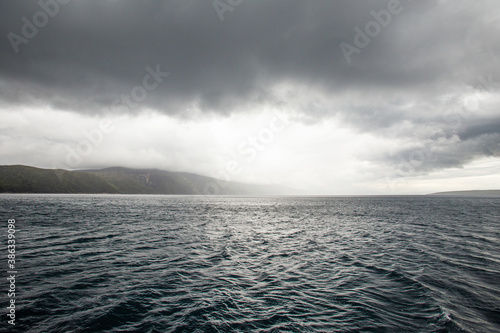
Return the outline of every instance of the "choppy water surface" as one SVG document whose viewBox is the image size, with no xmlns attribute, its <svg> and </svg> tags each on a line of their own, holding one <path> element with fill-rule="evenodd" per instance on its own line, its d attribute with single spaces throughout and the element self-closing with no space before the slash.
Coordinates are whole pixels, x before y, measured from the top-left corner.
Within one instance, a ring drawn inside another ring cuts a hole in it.
<svg viewBox="0 0 500 333">
<path fill-rule="evenodd" d="M 406 197 L 255 197 L 202 197 L 67 195 L 1 195 L 0 200 L 2 219 L 16 218 L 18 230 L 17 332 L 42 332 L 357 332 L 500 332 L 500 200 L 484 198 Z M 0 327 L 6 328 L 5 309 Z"/>
</svg>

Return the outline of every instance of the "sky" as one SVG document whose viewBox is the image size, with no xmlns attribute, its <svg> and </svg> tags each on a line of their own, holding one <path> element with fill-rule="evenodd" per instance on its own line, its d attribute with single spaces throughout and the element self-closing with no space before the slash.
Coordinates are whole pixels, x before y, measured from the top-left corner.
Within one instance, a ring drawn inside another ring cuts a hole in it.
<svg viewBox="0 0 500 333">
<path fill-rule="evenodd" d="M 106 0 L 99 1 L 61 0 L 19 1 L 0 1 L 0 165 L 21 164 L 45 168 L 82 169 L 118 166 L 191 172 L 232 181 L 287 185 L 304 194 L 354 195 L 359 194 L 421 194 L 439 191 L 500 188 L 500 2 L 496 0 L 391 0 L 387 1 L 333 0 L 296 1 L 292 0 L 194 0 L 160 1 Z"/>
</svg>

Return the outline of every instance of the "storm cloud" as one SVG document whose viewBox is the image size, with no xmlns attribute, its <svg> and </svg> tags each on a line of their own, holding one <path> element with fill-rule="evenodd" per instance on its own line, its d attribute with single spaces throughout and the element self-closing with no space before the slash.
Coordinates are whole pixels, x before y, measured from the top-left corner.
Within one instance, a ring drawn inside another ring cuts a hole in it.
<svg viewBox="0 0 500 333">
<path fill-rule="evenodd" d="M 384 0 L 370 1 L 283 1 L 200 1 L 196 0 L 170 1 L 71 1 L 42 0 L 38 1 L 0 1 L 0 30 L 3 36 L 0 43 L 0 103 L 5 109 L 41 107 L 86 116 L 139 116 L 150 112 L 187 121 L 201 122 L 208 117 L 236 117 L 273 109 L 288 114 L 292 122 L 311 129 L 329 121 L 360 135 L 369 135 L 391 143 L 355 157 L 362 161 L 385 165 L 393 170 L 393 175 L 429 173 L 436 170 L 459 167 L 480 158 L 498 158 L 500 153 L 500 6 L 496 0 L 469 1 Z"/>
</svg>

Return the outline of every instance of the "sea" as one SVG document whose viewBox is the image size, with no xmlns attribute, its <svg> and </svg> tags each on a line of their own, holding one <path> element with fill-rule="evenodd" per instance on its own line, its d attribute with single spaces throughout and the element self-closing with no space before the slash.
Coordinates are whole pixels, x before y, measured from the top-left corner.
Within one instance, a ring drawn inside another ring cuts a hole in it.
<svg viewBox="0 0 500 333">
<path fill-rule="evenodd" d="M 228 196 L 85 195 L 2 194 L 0 198 L 2 225 L 1 269 L 2 273 L 0 332 L 376 332 L 500 332 L 500 198 L 425 196 L 317 197 L 264 196 L 256 197 Z M 8 298 L 7 236 L 9 219 L 15 219 L 15 297 Z M 15 325 L 9 324 L 8 307 L 12 298 L 15 302 Z"/>
</svg>

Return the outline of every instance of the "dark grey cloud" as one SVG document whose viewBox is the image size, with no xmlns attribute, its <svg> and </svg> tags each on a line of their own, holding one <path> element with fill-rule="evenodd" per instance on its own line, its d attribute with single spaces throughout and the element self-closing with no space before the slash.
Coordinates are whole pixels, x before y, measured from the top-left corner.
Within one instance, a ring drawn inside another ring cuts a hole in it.
<svg viewBox="0 0 500 333">
<path fill-rule="evenodd" d="M 468 3 L 447 1 L 442 2 L 401 0 L 402 13 L 392 16 L 391 21 L 359 54 L 353 54 L 351 64 L 347 63 L 339 46 L 340 42 L 354 43 L 354 27 L 364 28 L 365 24 L 374 19 L 369 12 L 387 9 L 387 1 L 316 1 L 312 3 L 280 1 L 244 1 L 231 12 L 226 12 L 224 22 L 220 21 L 210 1 L 98 1 L 93 2 L 73 1 L 60 6 L 58 13 L 26 44 L 20 44 L 17 55 L 7 37 L 2 39 L 0 54 L 2 61 L 1 78 L 24 89 L 21 102 L 29 95 L 54 105 L 82 112 L 93 110 L 102 111 L 120 94 L 127 93 L 143 79 L 145 66 L 158 66 L 172 75 L 141 104 L 174 114 L 187 104 L 196 104 L 206 111 L 237 112 L 240 104 L 258 103 L 272 98 L 267 90 L 278 82 L 289 80 L 318 84 L 331 93 L 354 89 L 377 89 L 385 96 L 390 96 L 390 90 L 433 89 L 447 85 L 474 84 L 478 74 L 500 74 L 493 60 L 498 60 L 498 54 L 493 45 L 499 45 L 498 23 L 486 21 L 481 15 L 487 14 L 493 2 Z M 22 36 L 23 16 L 30 21 L 41 8 L 37 1 L 3 1 L 0 5 L 2 19 L 0 25 L 3 36 L 12 31 Z M 5 98 L 16 99 L 9 94 Z"/>
<path fill-rule="evenodd" d="M 487 157 L 500 157 L 500 133 L 496 132 L 485 134 L 466 140 L 460 140 L 455 137 L 447 138 L 442 137 L 438 142 L 430 142 L 419 147 L 414 147 L 407 149 L 403 149 L 394 154 L 385 157 L 382 161 L 391 163 L 396 169 L 400 176 L 413 175 L 420 175 L 441 169 L 450 168 L 460 168 L 464 165 L 475 160 L 476 158 Z"/>
<path fill-rule="evenodd" d="M 390 23 L 347 61 L 339 45 L 343 42 L 355 46 L 356 26 L 365 31 L 365 25 L 374 19 L 372 12 L 386 11 L 391 1 L 338 0 L 300 1 L 279 0 L 269 1 L 244 0 L 220 19 L 211 1 L 186 0 L 170 1 L 72 1 L 58 6 L 58 12 L 25 44 L 19 44 L 17 53 L 8 38 L 9 32 L 21 36 L 25 18 L 31 22 L 42 9 L 39 1 L 11 1 L 0 1 L 0 103 L 16 105 L 46 105 L 53 108 L 82 113 L 135 112 L 148 108 L 172 115 L 180 115 L 193 108 L 201 112 L 227 114 L 274 105 L 300 112 L 298 119 L 312 123 L 334 115 L 356 130 L 394 138 L 413 137 L 417 146 L 430 146 L 434 157 L 421 164 L 424 170 L 462 164 L 476 157 L 498 154 L 499 113 L 492 111 L 469 118 L 458 116 L 458 124 L 448 118 L 450 107 L 438 99 L 446 95 L 460 96 L 463 91 L 486 90 L 480 79 L 491 77 L 500 82 L 500 6 L 496 0 L 466 1 L 400 0 L 400 13 L 391 16 Z M 116 108 L 116 102 L 122 94 L 130 94 L 133 88 L 142 85 L 148 66 L 170 73 L 135 109 Z M 320 97 L 310 101 L 303 87 L 313 87 Z M 387 160 L 391 162 L 409 154 L 406 146 Z M 276 87 L 285 84 L 292 88 L 288 95 L 276 93 Z M 448 139 L 456 133 L 459 143 L 452 145 Z M 498 94 L 498 86 L 487 87 L 494 94 Z M 484 106 L 494 110 L 497 104 Z M 45 4 L 57 1 L 40 0 Z"/>
</svg>

